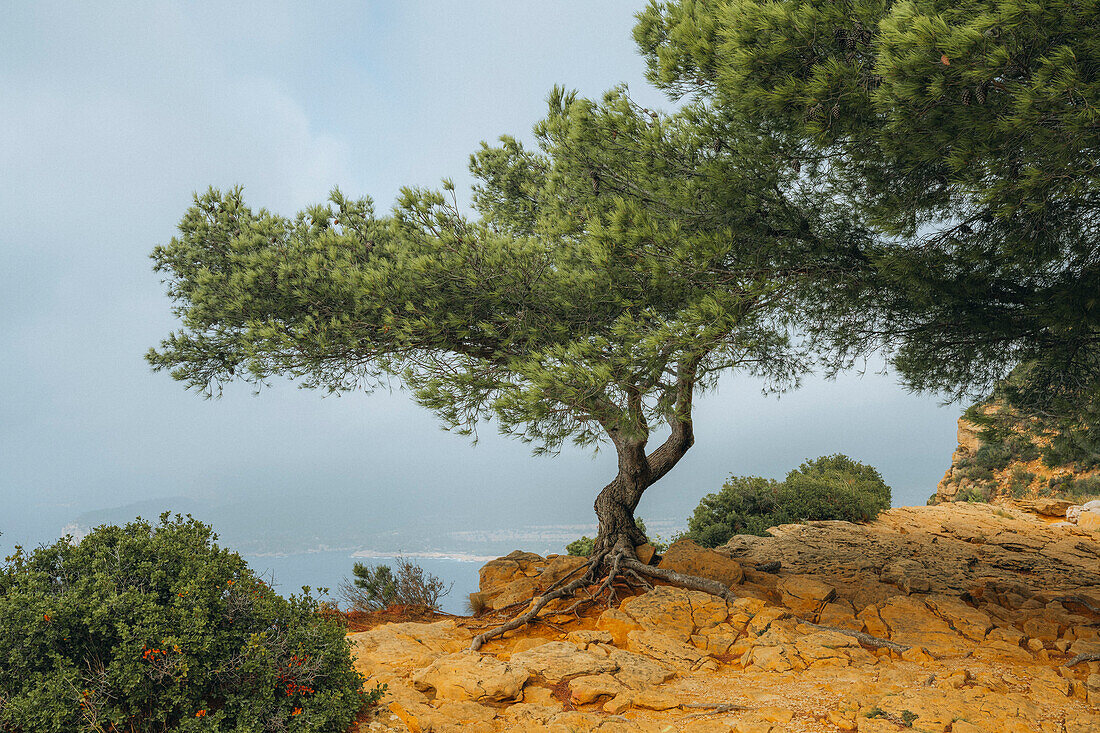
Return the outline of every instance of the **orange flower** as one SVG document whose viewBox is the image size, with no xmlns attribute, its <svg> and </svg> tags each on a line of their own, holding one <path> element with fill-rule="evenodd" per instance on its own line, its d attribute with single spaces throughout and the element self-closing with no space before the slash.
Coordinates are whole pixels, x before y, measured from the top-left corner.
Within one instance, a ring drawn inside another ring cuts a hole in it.
<svg viewBox="0 0 1100 733">
<path fill-rule="evenodd" d="M 205 709 L 200 709 L 202 710 L 197 711 L 195 715 L 195 717 L 203 717 L 207 714 Z"/>
<path fill-rule="evenodd" d="M 48 614 L 44 614 L 44 620 L 48 623 L 51 619 L 50 615 L 47 613 Z"/>
<path fill-rule="evenodd" d="M 302 707 L 295 707 L 290 715 L 295 716 L 299 715 L 302 711 Z"/>
</svg>

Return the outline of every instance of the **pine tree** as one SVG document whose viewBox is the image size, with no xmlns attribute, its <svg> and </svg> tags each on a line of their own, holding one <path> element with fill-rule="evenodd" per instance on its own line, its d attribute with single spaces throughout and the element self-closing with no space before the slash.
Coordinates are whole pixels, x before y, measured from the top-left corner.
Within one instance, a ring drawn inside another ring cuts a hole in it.
<svg viewBox="0 0 1100 733">
<path fill-rule="evenodd" d="M 755 119 L 812 161 L 827 161 L 824 182 L 877 237 L 865 251 L 867 270 L 849 281 L 850 293 L 839 300 L 833 335 L 838 347 L 859 349 L 877 341 L 897 348 L 896 363 L 913 388 L 980 392 L 1022 363 L 1028 364 L 1028 385 L 1017 384 L 1017 397 L 1036 410 L 1067 413 L 1100 396 L 1100 116 L 1100 5 L 1094 2 L 969 1 L 964 3 L 790 0 L 685 0 L 652 4 L 641 15 L 634 34 L 648 62 L 651 79 L 674 96 L 691 95 Z"/>
<path fill-rule="evenodd" d="M 661 577 L 722 595 L 729 591 L 711 580 L 673 576 L 638 562 L 633 548 L 646 540 L 632 515 L 644 491 L 668 473 L 694 444 L 693 401 L 726 371 L 761 375 L 777 390 L 795 385 L 811 357 L 795 328 L 814 308 L 828 274 L 847 270 L 855 232 L 833 202 L 792 168 L 790 151 L 740 118 L 691 105 L 671 116 L 640 108 L 620 88 L 596 103 L 556 89 L 550 97 L 550 115 L 536 127 L 537 151 L 509 137 L 472 155 L 474 216 L 466 215 L 450 182 L 440 191 L 404 189 L 391 216 L 377 217 L 369 199 L 351 200 L 334 190 L 330 201 L 289 218 L 248 208 L 240 190 L 199 195 L 180 223 L 180 235 L 152 253 L 184 326 L 147 355 L 151 364 L 209 396 L 233 379 L 261 383 L 273 375 L 290 376 L 308 387 L 332 391 L 372 388 L 397 378 L 449 428 L 469 433 L 485 418 L 542 452 L 554 452 L 567 440 L 579 445 L 610 444 L 618 456 L 618 473 L 594 503 L 599 525 L 588 574 L 558 590 L 561 594 L 595 581 L 604 568 Z M 670 435 L 658 447 L 649 448 L 650 436 L 663 425 Z"/>
</svg>

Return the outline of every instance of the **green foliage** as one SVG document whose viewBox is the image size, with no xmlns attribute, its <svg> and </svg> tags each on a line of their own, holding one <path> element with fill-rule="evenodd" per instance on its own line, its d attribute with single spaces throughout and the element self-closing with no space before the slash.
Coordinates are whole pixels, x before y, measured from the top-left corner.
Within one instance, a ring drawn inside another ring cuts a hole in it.
<svg viewBox="0 0 1100 733">
<path fill-rule="evenodd" d="M 583 536 L 579 539 L 566 544 L 566 550 L 567 554 L 572 556 L 587 557 L 591 555 L 594 550 L 595 544 L 595 539 L 587 536 Z M 664 541 L 660 536 L 656 535 L 650 536 L 646 527 L 644 521 L 641 517 L 636 517 L 635 523 L 641 532 L 646 536 L 646 540 L 654 547 L 657 553 L 661 553 L 668 549 L 669 543 Z"/>
<path fill-rule="evenodd" d="M 1056 474 L 1049 479 L 1047 486 L 1040 490 L 1040 495 L 1066 499 L 1083 502 L 1100 495 L 1100 476 L 1078 477 L 1068 474 Z"/>
<path fill-rule="evenodd" d="M 591 555 L 594 550 L 595 543 L 595 539 L 587 536 L 582 537 L 567 544 L 566 549 L 568 555 L 582 557 L 587 557 Z"/>
<path fill-rule="evenodd" d="M 395 574 L 388 565 L 369 566 L 358 562 L 353 565 L 353 581 L 342 583 L 340 590 L 343 600 L 348 603 L 351 610 L 371 612 L 395 606 L 400 606 L 433 611 L 439 611 L 441 598 L 447 595 L 452 587 L 433 574 L 427 573 L 417 564 L 406 558 L 397 557 Z"/>
<path fill-rule="evenodd" d="M 345 589 L 344 597 L 350 604 L 353 610 L 370 611 L 380 610 L 394 604 L 397 593 L 397 586 L 391 568 L 387 565 L 370 566 L 357 562 L 353 566 L 353 583 Z"/>
<path fill-rule="evenodd" d="M 138 732 L 167 731 L 344 731 L 365 702 L 378 699 L 379 692 L 364 694 L 341 625 L 316 613 L 317 603 L 307 593 L 285 600 L 256 578 L 239 555 L 217 546 L 211 529 L 195 520 L 164 514 L 157 525 L 138 520 L 123 527 L 101 525 L 75 545 L 68 537 L 28 554 L 19 550 L 0 570 L 0 728 L 14 733 L 122 730 Z"/>
<path fill-rule="evenodd" d="M 1032 483 L 1037 476 L 1033 473 L 1028 471 L 1020 466 L 1016 466 L 1010 471 L 1008 488 L 1011 495 L 1016 498 L 1022 498 L 1028 495 Z"/>
<path fill-rule="evenodd" d="M 1094 164 L 1100 138 L 1095 112 L 1100 96 L 1100 6 L 1074 1 L 975 0 L 967 3 L 788 0 L 654 1 L 640 16 L 634 35 L 649 66 L 649 78 L 673 96 L 691 95 L 726 113 L 744 115 L 787 143 L 804 166 L 818 165 L 817 180 L 847 205 L 851 218 L 875 236 L 852 242 L 864 253 L 847 307 L 840 301 L 832 330 L 839 348 L 862 348 L 879 339 L 897 348 L 895 362 L 913 388 L 964 391 L 994 384 L 1019 363 L 1032 364 L 1015 398 L 1049 414 L 1075 415 L 1083 405 L 1100 399 L 1100 264 L 1095 256 L 1100 240 L 1100 169 Z"/>
<path fill-rule="evenodd" d="M 992 488 L 987 485 L 980 485 L 976 484 L 962 488 L 956 495 L 955 501 L 959 502 L 976 503 L 988 503 L 992 495 Z"/>
<path fill-rule="evenodd" d="M 707 547 L 714 547 L 724 543 L 736 534 L 765 535 L 768 528 L 779 524 L 811 520 L 869 521 L 890 506 L 891 493 L 876 469 L 839 454 L 808 461 L 789 473 L 783 482 L 749 476 L 732 476 L 719 492 L 705 496 L 689 519 L 686 536 Z"/>
</svg>

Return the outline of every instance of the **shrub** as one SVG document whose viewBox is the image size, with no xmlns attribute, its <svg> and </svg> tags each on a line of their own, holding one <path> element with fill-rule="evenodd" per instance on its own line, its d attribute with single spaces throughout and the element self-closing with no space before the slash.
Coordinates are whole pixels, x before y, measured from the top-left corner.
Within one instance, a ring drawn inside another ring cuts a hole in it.
<svg viewBox="0 0 1100 733">
<path fill-rule="evenodd" d="M 1040 495 L 1062 498 L 1082 502 L 1100 494 L 1100 476 L 1082 477 L 1078 478 L 1070 474 L 1057 474 L 1049 478 L 1047 486 L 1040 490 Z"/>
<path fill-rule="evenodd" d="M 594 550 L 595 539 L 585 535 L 578 539 L 571 542 L 566 545 L 567 554 L 572 556 L 587 557 L 591 555 Z"/>
<path fill-rule="evenodd" d="M 369 566 L 362 563 L 355 563 L 353 567 L 353 582 L 344 581 L 339 588 L 342 599 L 349 604 L 350 609 L 356 611 L 375 611 L 393 606 L 405 606 L 422 610 L 439 611 L 440 599 L 448 594 L 453 585 L 447 585 L 435 575 L 425 572 L 420 566 L 405 558 L 399 556 L 396 560 L 396 575 L 388 565 Z"/>
<path fill-rule="evenodd" d="M 341 625 L 320 615 L 308 591 L 284 600 L 254 575 L 240 555 L 217 546 L 210 528 L 192 519 L 164 514 L 156 526 L 140 519 L 125 526 L 99 526 L 76 545 L 69 537 L 28 554 L 19 549 L 0 570 L 0 730 L 22 733 L 71 733 L 75 731 L 263 731 L 345 731 L 365 702 L 379 698 L 380 688 L 365 696 Z"/>
<path fill-rule="evenodd" d="M 839 454 L 808 461 L 790 473 L 783 482 L 750 476 L 732 476 L 719 491 L 703 498 L 688 521 L 688 531 L 685 536 L 708 548 L 725 543 L 736 534 L 764 535 L 769 527 L 799 521 L 836 519 L 857 522 L 871 520 L 890 505 L 891 492 L 876 469 Z"/>
<path fill-rule="evenodd" d="M 1010 473 L 1009 478 L 1008 489 L 1011 495 L 1016 498 L 1023 498 L 1028 494 L 1032 483 L 1036 477 L 1034 473 L 1028 471 L 1021 466 L 1014 466 Z"/>
<path fill-rule="evenodd" d="M 976 484 L 961 489 L 956 495 L 954 501 L 958 502 L 977 503 L 988 503 L 992 494 L 990 487 Z"/>
<path fill-rule="evenodd" d="M 587 557 L 591 555 L 594 549 L 595 539 L 587 536 L 582 536 L 581 538 L 567 544 L 566 549 L 567 554 L 572 556 Z M 658 534 L 650 537 L 643 519 L 639 517 L 635 519 L 636 526 L 646 535 L 647 540 L 655 549 L 659 553 L 663 552 L 668 549 L 668 544 Z"/>
</svg>

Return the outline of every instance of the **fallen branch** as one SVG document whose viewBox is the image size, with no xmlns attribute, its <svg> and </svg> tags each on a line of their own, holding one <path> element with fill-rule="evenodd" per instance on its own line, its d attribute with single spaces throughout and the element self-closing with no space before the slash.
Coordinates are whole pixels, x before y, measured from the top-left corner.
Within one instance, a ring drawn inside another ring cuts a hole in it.
<svg viewBox="0 0 1100 733">
<path fill-rule="evenodd" d="M 1087 662 L 1100 661 L 1100 652 L 1092 652 L 1088 653 L 1082 653 L 1077 655 L 1068 661 L 1065 666 L 1071 667 L 1081 663 Z"/>
<path fill-rule="evenodd" d="M 800 623 L 815 629 L 834 632 L 849 636 L 859 641 L 862 645 L 874 648 L 885 648 L 900 654 L 912 647 L 903 645 L 876 637 L 865 633 L 841 627 L 828 626 L 814 623 L 808 621 L 800 620 Z"/>
<path fill-rule="evenodd" d="M 687 703 L 680 706 L 685 709 L 702 709 L 702 712 L 691 715 L 685 717 L 686 720 L 701 718 L 731 712 L 737 712 L 755 709 L 746 706 L 730 703 Z"/>
</svg>

